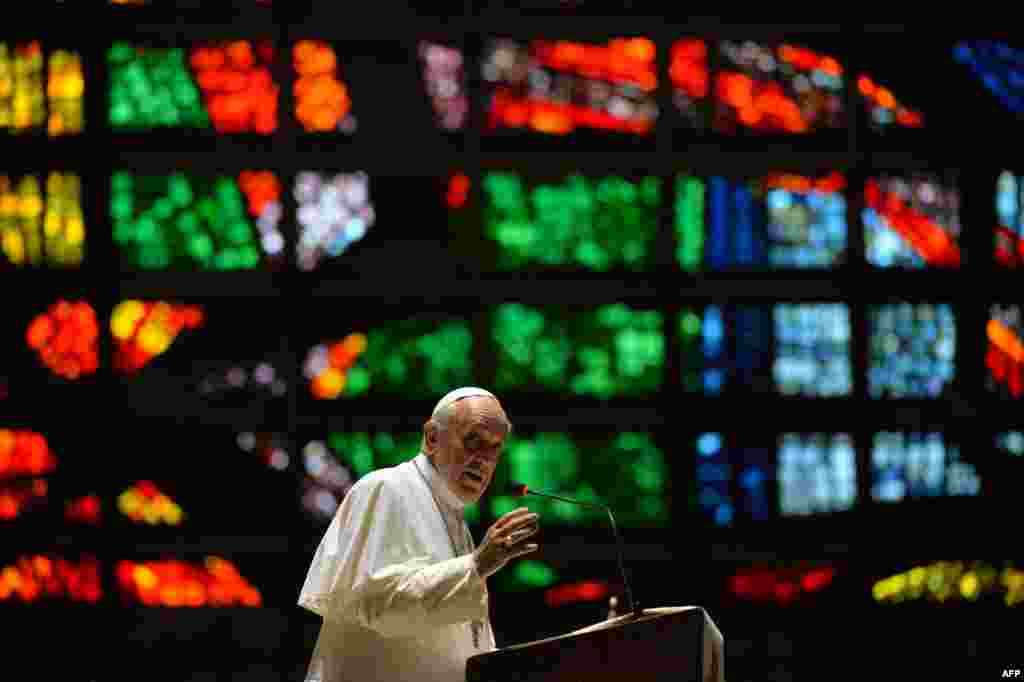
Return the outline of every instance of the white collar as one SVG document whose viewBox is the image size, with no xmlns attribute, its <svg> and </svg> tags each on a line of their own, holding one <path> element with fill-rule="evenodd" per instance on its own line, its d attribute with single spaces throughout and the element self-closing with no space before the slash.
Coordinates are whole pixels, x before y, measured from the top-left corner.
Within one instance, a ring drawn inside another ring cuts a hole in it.
<svg viewBox="0 0 1024 682">
<path fill-rule="evenodd" d="M 466 504 L 454 494 L 433 464 L 431 459 L 421 451 L 414 460 L 414 464 L 426 478 L 431 489 L 442 504 L 452 510 L 461 512 Z"/>
</svg>

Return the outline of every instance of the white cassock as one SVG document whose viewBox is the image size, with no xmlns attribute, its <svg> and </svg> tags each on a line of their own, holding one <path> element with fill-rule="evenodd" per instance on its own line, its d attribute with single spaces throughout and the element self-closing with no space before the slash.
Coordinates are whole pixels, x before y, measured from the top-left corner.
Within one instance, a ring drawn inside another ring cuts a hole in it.
<svg viewBox="0 0 1024 682">
<path fill-rule="evenodd" d="M 477 572 L 471 554 L 473 542 L 462 516 L 463 504 L 450 490 L 422 452 L 414 460 L 372 472 L 355 483 L 336 512 L 316 552 L 297 603 L 324 618 L 306 678 L 307 682 L 417 681 L 464 682 L 466 660 L 473 655 L 496 649 L 488 614 L 488 594 L 485 581 Z M 473 621 L 479 629 L 479 649 L 474 646 Z"/>
</svg>

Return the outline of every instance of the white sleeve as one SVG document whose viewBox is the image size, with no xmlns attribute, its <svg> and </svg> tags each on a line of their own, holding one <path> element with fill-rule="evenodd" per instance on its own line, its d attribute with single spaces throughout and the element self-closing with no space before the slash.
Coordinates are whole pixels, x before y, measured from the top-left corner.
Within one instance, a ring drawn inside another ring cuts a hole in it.
<svg viewBox="0 0 1024 682">
<path fill-rule="evenodd" d="M 352 487 L 332 521 L 316 552 L 297 603 L 327 619 L 354 621 L 387 637 L 413 636 L 435 627 L 488 618 L 486 583 L 477 572 L 472 554 L 438 562 L 427 554 L 415 534 L 414 525 L 418 520 L 390 481 L 372 475 Z"/>
</svg>

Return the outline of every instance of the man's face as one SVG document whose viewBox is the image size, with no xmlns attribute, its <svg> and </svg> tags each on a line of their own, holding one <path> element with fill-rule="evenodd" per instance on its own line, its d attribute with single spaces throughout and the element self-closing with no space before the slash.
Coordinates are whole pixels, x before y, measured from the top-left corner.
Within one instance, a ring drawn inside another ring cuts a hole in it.
<svg viewBox="0 0 1024 682">
<path fill-rule="evenodd" d="M 426 433 L 427 454 L 431 456 L 435 466 L 455 495 L 466 504 L 477 503 L 490 484 L 507 436 L 507 418 L 498 402 L 486 396 L 471 396 L 455 403 L 455 410 L 445 431 L 441 433 L 432 422 L 428 422 Z"/>
</svg>

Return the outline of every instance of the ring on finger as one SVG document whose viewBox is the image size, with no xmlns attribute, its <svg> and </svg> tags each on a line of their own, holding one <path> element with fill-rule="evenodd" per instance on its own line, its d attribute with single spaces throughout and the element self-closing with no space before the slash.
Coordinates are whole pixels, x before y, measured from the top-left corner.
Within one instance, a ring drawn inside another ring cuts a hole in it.
<svg viewBox="0 0 1024 682">
<path fill-rule="evenodd" d="M 522 531 L 516 531 L 507 535 L 505 542 L 506 546 L 510 546 L 519 540 L 524 534 Z"/>
</svg>

